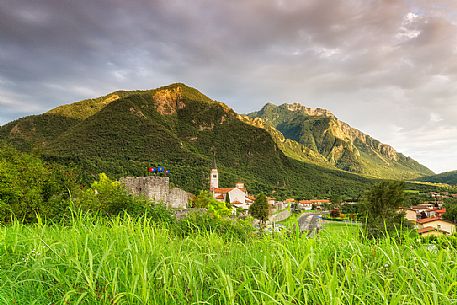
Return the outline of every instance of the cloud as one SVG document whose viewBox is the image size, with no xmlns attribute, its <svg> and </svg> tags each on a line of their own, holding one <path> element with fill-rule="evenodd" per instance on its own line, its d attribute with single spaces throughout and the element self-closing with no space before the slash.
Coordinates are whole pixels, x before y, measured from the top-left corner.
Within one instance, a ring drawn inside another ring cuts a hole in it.
<svg viewBox="0 0 457 305">
<path fill-rule="evenodd" d="M 267 101 L 283 102 L 298 101 L 308 106 L 327 108 L 352 125 L 393 146 L 438 171 L 453 169 L 457 113 L 457 47 L 457 2 L 452 0 L 288 0 L 241 0 L 223 1 L 197 0 L 190 2 L 182 0 L 122 0 L 78 1 L 46 0 L 35 1 L 5 0 L 0 5 L 0 124 L 23 115 L 42 112 L 60 104 L 100 95 L 119 89 L 146 89 L 180 81 L 196 87 L 213 98 L 224 101 L 240 112 L 256 111 Z M 440 156 L 439 165 L 433 156 Z M 444 149 L 442 143 L 449 143 Z"/>
</svg>

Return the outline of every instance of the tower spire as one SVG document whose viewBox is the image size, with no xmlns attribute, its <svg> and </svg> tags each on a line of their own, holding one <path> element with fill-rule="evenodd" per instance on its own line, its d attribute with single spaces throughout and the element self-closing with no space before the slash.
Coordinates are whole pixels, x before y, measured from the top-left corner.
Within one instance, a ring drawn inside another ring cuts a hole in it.
<svg viewBox="0 0 457 305">
<path fill-rule="evenodd" d="M 214 189 L 218 188 L 218 172 L 217 168 L 215 155 L 216 155 L 214 147 L 211 149 L 213 153 L 213 161 L 212 168 L 210 174 L 210 191 L 214 192 Z"/>
<path fill-rule="evenodd" d="M 214 149 L 213 150 L 213 158 L 212 169 L 217 169 L 216 158 L 216 153 Z"/>
</svg>

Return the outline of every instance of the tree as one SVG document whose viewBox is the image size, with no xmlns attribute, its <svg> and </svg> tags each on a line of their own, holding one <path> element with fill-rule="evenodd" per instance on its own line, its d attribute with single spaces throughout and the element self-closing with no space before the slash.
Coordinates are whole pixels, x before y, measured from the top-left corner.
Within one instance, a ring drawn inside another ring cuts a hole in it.
<svg viewBox="0 0 457 305">
<path fill-rule="evenodd" d="M 20 220 L 24 223 L 31 223 L 37 221 L 37 215 L 49 219 L 60 219 L 68 210 L 70 193 L 77 188 L 71 171 L 56 164 L 49 164 L 30 154 L 21 152 L 0 142 L 0 223 L 7 223 L 14 219 Z"/>
<path fill-rule="evenodd" d="M 255 201 L 249 208 L 249 214 L 253 216 L 255 218 L 259 220 L 260 220 L 261 224 L 265 224 L 266 220 L 267 220 L 270 213 L 270 208 L 267 201 L 266 195 L 262 193 L 257 196 L 257 197 Z"/>
<path fill-rule="evenodd" d="M 99 180 L 92 183 L 90 188 L 86 189 L 77 202 L 79 207 L 85 210 L 96 211 L 108 216 L 112 215 L 116 215 L 131 208 L 135 203 L 135 198 L 128 194 L 127 190 L 117 181 L 112 180 L 104 173 L 99 173 Z"/>
<path fill-rule="evenodd" d="M 227 208 L 226 204 L 213 198 L 209 201 L 208 208 L 208 212 L 216 218 L 221 218 L 229 216 L 231 213 L 231 209 Z"/>
<path fill-rule="evenodd" d="M 447 212 L 443 214 L 443 219 L 450 221 L 454 223 L 457 223 L 457 204 L 453 203 L 449 203 L 451 204 L 445 204 L 446 211 Z"/>
<path fill-rule="evenodd" d="M 195 208 L 203 208 L 207 209 L 212 198 L 213 199 L 214 199 L 212 195 L 207 191 L 202 191 L 204 190 L 200 191 L 198 195 L 194 198 L 192 207 L 193 206 Z"/>
<path fill-rule="evenodd" d="M 371 238 L 378 238 L 400 230 L 406 225 L 404 214 L 399 212 L 399 209 L 402 205 L 404 201 L 404 182 L 389 182 L 385 181 L 375 185 L 366 192 L 363 202 L 363 214 L 365 218 L 364 230 L 366 235 Z"/>
<path fill-rule="evenodd" d="M 333 195 L 330 199 L 331 205 L 333 209 L 340 209 L 343 201 L 342 197 L 339 195 Z"/>
<path fill-rule="evenodd" d="M 227 207 L 225 202 L 221 202 L 217 200 L 207 191 L 201 191 L 195 198 L 193 204 L 193 208 L 206 208 L 210 214 L 217 218 L 221 218 L 230 215 L 231 211 L 232 210 Z"/>
<path fill-rule="evenodd" d="M 229 193 L 227 193 L 225 197 L 225 204 L 227 208 L 232 209 L 232 205 L 230 201 Z"/>
</svg>

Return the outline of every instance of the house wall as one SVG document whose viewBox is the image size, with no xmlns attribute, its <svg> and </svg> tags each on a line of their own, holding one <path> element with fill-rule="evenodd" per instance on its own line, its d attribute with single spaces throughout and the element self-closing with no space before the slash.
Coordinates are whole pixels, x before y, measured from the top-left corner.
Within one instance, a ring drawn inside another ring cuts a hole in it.
<svg viewBox="0 0 457 305">
<path fill-rule="evenodd" d="M 230 202 L 232 203 L 237 201 L 241 203 L 241 204 L 245 204 L 246 202 L 246 193 L 237 188 L 233 188 L 229 193 Z"/>
<path fill-rule="evenodd" d="M 405 216 L 407 220 L 416 222 L 416 218 L 417 216 L 416 211 L 412 210 L 406 210 Z"/>
<path fill-rule="evenodd" d="M 436 220 L 424 224 L 420 224 L 419 227 L 419 228 L 423 228 L 429 226 L 446 232 L 450 234 L 453 234 L 455 231 L 455 225 L 451 223 L 441 220 Z"/>
<path fill-rule="evenodd" d="M 430 231 L 425 233 L 424 233 L 419 236 L 425 237 L 430 236 L 442 236 L 445 234 L 440 231 Z"/>
<path fill-rule="evenodd" d="M 311 204 L 300 204 L 301 209 L 306 210 L 312 210 L 313 205 Z"/>
</svg>

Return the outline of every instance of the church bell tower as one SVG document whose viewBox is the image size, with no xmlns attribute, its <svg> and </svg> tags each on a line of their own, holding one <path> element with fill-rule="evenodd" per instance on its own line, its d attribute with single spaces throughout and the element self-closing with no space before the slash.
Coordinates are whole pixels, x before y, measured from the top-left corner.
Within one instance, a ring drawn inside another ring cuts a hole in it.
<svg viewBox="0 0 457 305">
<path fill-rule="evenodd" d="M 213 163 L 210 175 L 210 191 L 214 191 L 214 189 L 218 188 L 218 172 L 216 163 L 215 156 L 213 156 Z"/>
</svg>

